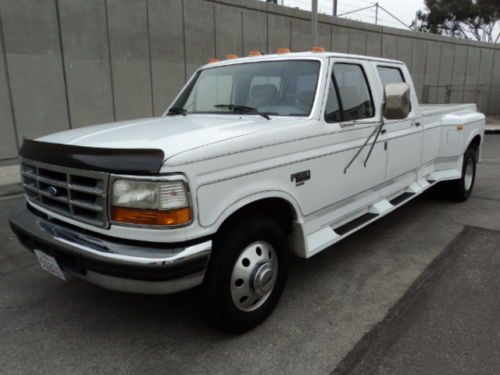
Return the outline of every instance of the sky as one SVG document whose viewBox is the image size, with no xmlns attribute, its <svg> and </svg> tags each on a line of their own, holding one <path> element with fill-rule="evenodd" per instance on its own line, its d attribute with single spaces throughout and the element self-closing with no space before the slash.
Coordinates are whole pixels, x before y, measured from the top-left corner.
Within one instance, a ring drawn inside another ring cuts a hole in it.
<svg viewBox="0 0 500 375">
<path fill-rule="evenodd" d="M 425 9 L 424 0 L 378 0 L 379 5 L 383 7 L 400 19 L 408 26 L 415 18 L 416 11 Z M 368 0 L 338 0 L 338 14 L 341 15 L 343 13 L 366 7 L 375 4 L 376 1 Z M 343 16 L 343 17 L 371 23 L 375 23 L 375 9 L 373 8 Z M 285 6 L 296 7 L 308 10 L 311 10 L 311 0 L 278 0 L 278 4 L 284 3 Z M 379 11 L 379 24 L 395 27 L 406 28 L 401 23 L 382 11 Z M 332 14 L 333 0 L 318 0 L 319 13 L 323 13 Z"/>
</svg>

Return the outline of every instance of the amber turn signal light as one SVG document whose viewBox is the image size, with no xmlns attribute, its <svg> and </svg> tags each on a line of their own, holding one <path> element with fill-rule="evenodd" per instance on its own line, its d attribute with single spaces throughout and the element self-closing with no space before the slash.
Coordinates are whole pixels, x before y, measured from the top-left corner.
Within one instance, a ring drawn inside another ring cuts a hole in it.
<svg viewBox="0 0 500 375">
<path fill-rule="evenodd" d="M 113 221 L 123 223 L 146 225 L 167 226 L 180 225 L 189 223 L 191 220 L 191 211 L 189 207 L 175 210 L 166 211 L 142 209 L 118 207 L 111 207 L 111 217 Z"/>
</svg>

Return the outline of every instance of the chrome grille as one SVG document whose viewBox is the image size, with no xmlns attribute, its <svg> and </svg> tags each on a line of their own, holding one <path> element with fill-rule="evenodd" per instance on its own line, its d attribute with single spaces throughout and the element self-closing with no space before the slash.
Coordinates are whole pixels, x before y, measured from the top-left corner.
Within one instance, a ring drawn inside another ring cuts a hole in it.
<svg viewBox="0 0 500 375">
<path fill-rule="evenodd" d="M 46 209 L 70 218 L 92 225 L 103 227 L 108 226 L 107 211 L 107 188 L 109 176 L 107 173 L 68 168 L 24 159 L 21 164 L 21 172 L 25 194 L 28 200 Z"/>
</svg>

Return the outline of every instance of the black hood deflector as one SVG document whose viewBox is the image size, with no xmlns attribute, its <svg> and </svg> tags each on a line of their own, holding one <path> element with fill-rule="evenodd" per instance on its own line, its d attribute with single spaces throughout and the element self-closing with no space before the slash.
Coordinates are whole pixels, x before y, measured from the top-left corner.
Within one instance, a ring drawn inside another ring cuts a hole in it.
<svg viewBox="0 0 500 375">
<path fill-rule="evenodd" d="M 20 155 L 24 158 L 42 162 L 74 168 L 122 174 L 130 174 L 139 175 L 158 174 L 164 159 L 164 151 L 157 149 L 124 149 L 89 147 L 51 143 L 25 139 L 20 150 Z"/>
</svg>

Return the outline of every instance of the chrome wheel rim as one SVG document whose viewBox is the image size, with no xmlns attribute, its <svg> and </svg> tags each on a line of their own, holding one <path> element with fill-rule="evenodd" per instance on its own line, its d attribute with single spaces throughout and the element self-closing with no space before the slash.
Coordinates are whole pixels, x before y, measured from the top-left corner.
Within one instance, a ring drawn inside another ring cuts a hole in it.
<svg viewBox="0 0 500 375">
<path fill-rule="evenodd" d="M 247 312 L 252 311 L 260 307 L 268 299 L 272 292 L 276 282 L 278 270 L 278 260 L 277 255 L 272 245 L 264 241 L 259 241 L 251 244 L 244 249 L 234 264 L 230 282 L 231 295 L 233 302 L 238 309 Z"/>
<path fill-rule="evenodd" d="M 464 180 L 465 190 L 469 191 L 472 185 L 474 173 L 474 162 L 472 158 L 469 158 L 465 169 Z"/>
</svg>

